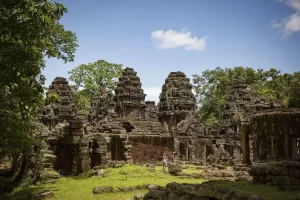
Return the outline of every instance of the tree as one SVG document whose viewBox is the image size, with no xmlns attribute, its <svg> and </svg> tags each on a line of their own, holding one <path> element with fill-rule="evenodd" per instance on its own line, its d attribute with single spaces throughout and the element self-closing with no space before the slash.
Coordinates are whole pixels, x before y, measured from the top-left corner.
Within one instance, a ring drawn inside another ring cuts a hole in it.
<svg viewBox="0 0 300 200">
<path fill-rule="evenodd" d="M 99 60 L 95 62 L 87 64 L 83 64 L 69 71 L 70 76 L 69 79 L 75 82 L 76 86 L 73 86 L 75 97 L 77 100 L 77 104 L 82 110 L 87 111 L 88 107 L 86 106 L 90 101 L 92 96 L 96 95 L 100 95 L 107 90 L 113 90 L 116 85 L 116 79 L 121 76 L 122 70 L 122 65 L 118 64 L 110 63 L 104 60 Z"/>
<path fill-rule="evenodd" d="M 45 67 L 45 57 L 62 59 L 66 62 L 73 61 L 75 51 L 77 46 L 77 40 L 75 34 L 64 29 L 63 25 L 59 24 L 59 20 L 67 10 L 62 4 L 53 1 L 37 0 L 2 0 L 0 3 L 0 133 L 1 137 L 0 144 L 0 152 L 4 154 L 10 154 L 22 152 L 29 149 L 32 143 L 32 135 L 34 128 L 31 124 L 36 118 L 37 110 L 41 105 L 43 98 L 43 84 L 45 79 L 40 70 Z"/>
<path fill-rule="evenodd" d="M 224 111 L 227 98 L 227 94 L 229 90 L 233 84 L 235 80 L 242 78 L 246 84 L 250 85 L 250 89 L 254 95 L 270 99 L 276 98 L 277 93 L 279 96 L 280 90 L 277 87 L 275 80 L 279 80 L 280 71 L 271 68 L 268 72 L 261 69 L 254 70 L 254 69 L 247 67 L 243 67 L 239 67 L 231 68 L 227 68 L 223 69 L 219 67 L 213 70 L 207 70 L 203 72 L 201 76 L 197 75 L 193 75 L 193 81 L 199 106 L 200 121 L 206 126 L 210 126 L 222 124 L 222 118 Z"/>
<path fill-rule="evenodd" d="M 300 108 L 300 72 L 295 72 L 290 80 L 290 87 L 288 91 L 290 95 L 289 96 L 288 106 L 294 108 Z"/>
</svg>

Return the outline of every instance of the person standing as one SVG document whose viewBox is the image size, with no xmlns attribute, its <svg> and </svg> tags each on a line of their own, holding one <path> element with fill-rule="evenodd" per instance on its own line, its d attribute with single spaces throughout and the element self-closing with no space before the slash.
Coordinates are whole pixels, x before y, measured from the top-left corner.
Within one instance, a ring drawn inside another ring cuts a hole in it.
<svg viewBox="0 0 300 200">
<path fill-rule="evenodd" d="M 168 163 L 167 165 L 168 159 L 168 158 L 164 152 L 163 157 L 163 161 L 162 159 L 163 166 L 163 170 L 165 173 Z"/>
</svg>

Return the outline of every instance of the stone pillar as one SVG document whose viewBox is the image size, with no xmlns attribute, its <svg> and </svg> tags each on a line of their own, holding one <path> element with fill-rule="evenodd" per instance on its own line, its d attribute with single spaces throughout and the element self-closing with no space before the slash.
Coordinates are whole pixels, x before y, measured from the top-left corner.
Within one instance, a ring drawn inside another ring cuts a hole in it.
<svg viewBox="0 0 300 200">
<path fill-rule="evenodd" d="M 206 145 L 202 143 L 201 150 L 201 160 L 205 161 L 206 159 Z"/>
<path fill-rule="evenodd" d="M 185 161 L 188 161 L 189 157 L 189 147 L 187 143 L 185 145 Z"/>
<path fill-rule="evenodd" d="M 242 163 L 244 165 L 249 165 L 251 164 L 250 157 L 249 139 L 249 132 L 250 128 L 249 123 L 242 123 L 241 126 L 240 130 L 242 137 L 242 152 L 243 156 Z"/>
</svg>

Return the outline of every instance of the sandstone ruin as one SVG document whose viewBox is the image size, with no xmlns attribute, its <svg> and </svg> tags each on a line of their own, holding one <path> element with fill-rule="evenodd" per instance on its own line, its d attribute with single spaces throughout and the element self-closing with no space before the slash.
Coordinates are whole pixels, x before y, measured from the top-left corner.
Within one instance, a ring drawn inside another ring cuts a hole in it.
<svg viewBox="0 0 300 200">
<path fill-rule="evenodd" d="M 127 163 L 139 164 L 160 162 L 164 152 L 174 162 L 182 161 L 204 165 L 208 164 L 235 165 L 243 164 L 248 165 L 255 162 L 271 161 L 293 159 L 300 159 L 300 137 L 300 111 L 295 109 L 284 109 L 274 102 L 253 97 L 247 85 L 241 80 L 237 80 L 227 95 L 226 111 L 223 115 L 225 122 L 223 126 L 205 130 L 201 125 L 196 114 L 196 102 L 190 81 L 183 72 L 171 72 L 166 79 L 159 97 L 160 101 L 156 104 L 152 101 L 145 101 L 145 95 L 140 78 L 132 68 L 126 68 L 119 80 L 114 92 L 103 91 L 100 96 L 93 97 L 89 114 L 85 115 L 77 114 L 71 90 L 66 79 L 58 76 L 49 88 L 49 94 L 54 93 L 58 95 L 58 99 L 45 102 L 45 107 L 41 110 L 39 127 L 40 137 L 46 140 L 46 145 L 40 150 L 43 160 L 41 169 L 54 169 L 62 175 L 76 175 L 98 167 L 117 166 Z"/>
</svg>

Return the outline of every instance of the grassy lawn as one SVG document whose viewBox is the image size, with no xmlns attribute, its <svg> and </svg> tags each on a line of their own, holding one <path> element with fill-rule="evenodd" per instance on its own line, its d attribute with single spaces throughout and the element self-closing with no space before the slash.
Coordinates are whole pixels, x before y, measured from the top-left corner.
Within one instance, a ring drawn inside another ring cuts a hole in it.
<svg viewBox="0 0 300 200">
<path fill-rule="evenodd" d="M 94 200 L 99 199 L 106 200 L 133 199 L 134 195 L 140 193 L 145 194 L 148 190 L 136 190 L 132 192 L 118 192 L 103 194 L 93 194 L 92 191 L 94 187 L 101 186 L 113 186 L 115 191 L 120 187 L 135 186 L 149 184 L 157 184 L 163 186 L 170 182 L 187 183 L 193 183 L 200 184 L 205 181 L 204 179 L 182 178 L 172 176 L 167 173 L 163 173 L 162 167 L 156 167 L 156 171 L 152 171 L 148 168 L 140 166 L 131 165 L 127 165 L 121 168 L 109 168 L 105 170 L 109 173 L 107 177 L 99 177 L 95 176 L 91 177 L 84 176 L 74 177 L 64 177 L 60 178 L 58 183 L 54 184 L 48 184 L 40 186 L 34 186 L 27 188 L 18 188 L 14 190 L 10 197 L 15 200 L 22 199 L 28 199 L 28 195 L 33 192 L 37 192 L 45 190 L 52 190 L 55 194 L 55 198 L 52 200 Z M 298 191 L 289 192 L 281 191 L 272 186 L 253 184 L 248 181 L 221 181 L 214 183 L 216 186 L 233 188 L 242 191 L 261 196 L 266 200 L 300 200 L 300 192 Z M 186 173 L 201 173 L 201 169 L 196 169 L 195 166 L 182 170 Z"/>
<path fill-rule="evenodd" d="M 187 183 L 201 183 L 205 180 L 197 179 L 182 179 L 172 176 L 167 173 L 163 173 L 159 167 L 153 172 L 150 171 L 149 168 L 139 166 L 131 165 L 127 165 L 121 168 L 111 168 L 107 169 L 108 173 L 108 177 L 89 177 L 91 178 L 83 177 L 64 177 L 60 178 L 59 182 L 55 184 L 50 184 L 44 185 L 39 187 L 35 186 L 27 188 L 19 188 L 14 191 L 11 196 L 12 199 L 28 199 L 28 195 L 32 192 L 36 192 L 44 190 L 52 190 L 55 194 L 55 198 L 52 200 L 83 200 L 81 199 L 89 200 L 102 199 L 108 200 L 129 199 L 133 199 L 134 195 L 140 193 L 146 193 L 148 190 L 139 190 L 128 193 L 119 192 L 108 194 L 99 194 L 95 195 L 91 192 L 93 188 L 99 186 L 112 186 L 115 190 L 118 187 L 133 186 L 149 184 L 156 184 L 164 186 L 168 183 L 172 182 Z"/>
</svg>

